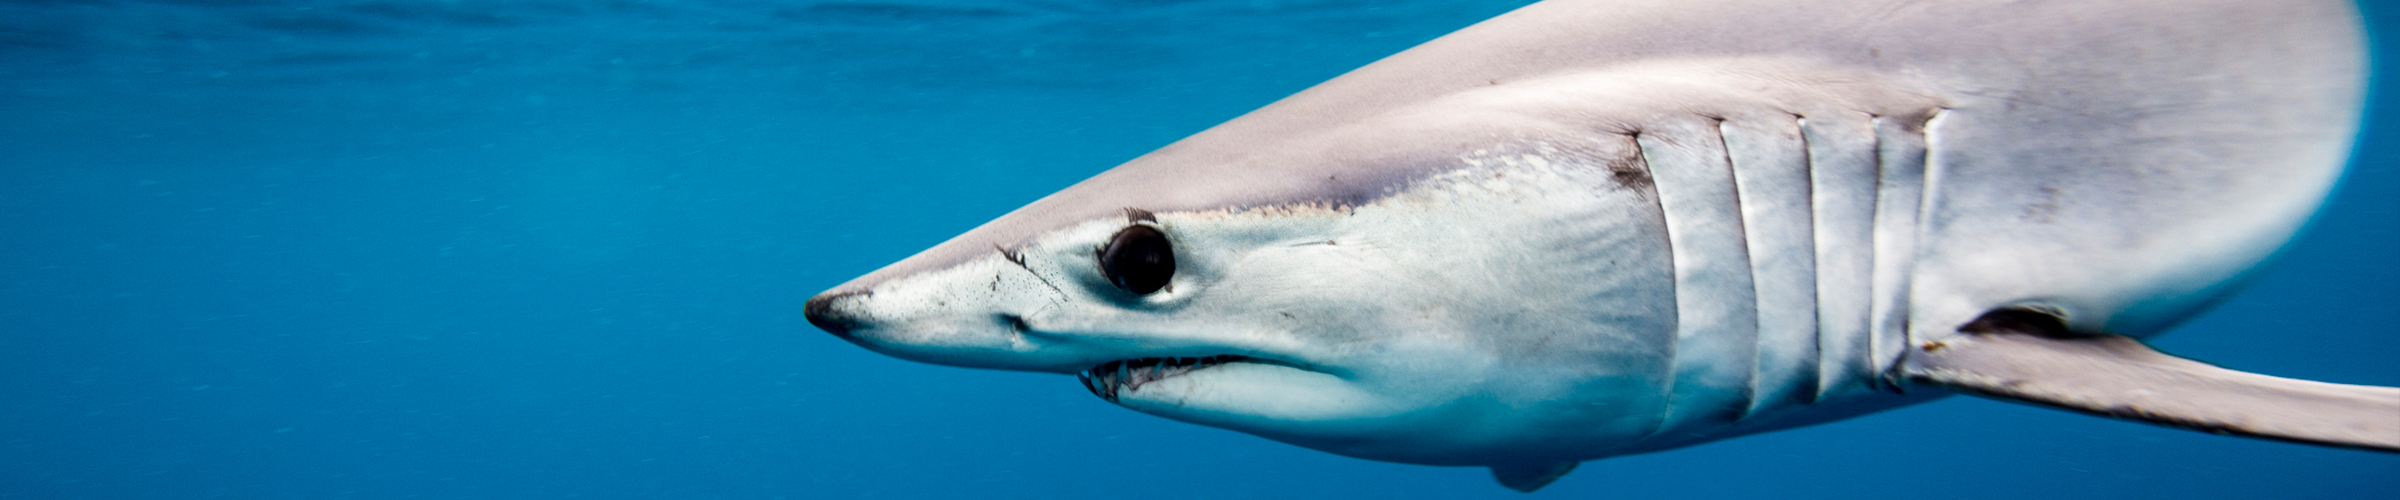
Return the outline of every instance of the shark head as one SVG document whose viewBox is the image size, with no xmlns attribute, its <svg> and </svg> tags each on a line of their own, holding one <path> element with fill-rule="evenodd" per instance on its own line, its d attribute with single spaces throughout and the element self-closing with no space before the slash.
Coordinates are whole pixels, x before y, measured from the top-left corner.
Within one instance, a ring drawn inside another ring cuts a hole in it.
<svg viewBox="0 0 2400 500">
<path fill-rule="evenodd" d="M 813 298 L 806 307 L 812 323 L 860 346 L 905 359 L 949 365 L 1071 374 L 1096 396 L 1133 410 L 1363 458 L 1426 464 L 1477 465 L 1569 462 L 1656 430 L 1673 326 L 1672 279 L 1646 178 L 1625 144 L 1528 133 L 1491 135 L 1492 123 L 1452 120 L 1439 127 L 1392 126 L 1422 121 L 1404 119 L 1338 130 L 1212 163 L 1279 164 L 1277 182 L 1227 182 L 1228 169 L 1186 168 L 1195 148 L 1170 148 L 1053 195 L 927 252 Z"/>
</svg>

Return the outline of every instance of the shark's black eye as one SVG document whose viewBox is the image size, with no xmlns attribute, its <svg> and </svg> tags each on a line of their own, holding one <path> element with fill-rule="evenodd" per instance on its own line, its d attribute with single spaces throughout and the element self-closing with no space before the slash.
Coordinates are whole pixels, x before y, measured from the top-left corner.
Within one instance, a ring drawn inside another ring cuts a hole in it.
<svg viewBox="0 0 2400 500">
<path fill-rule="evenodd" d="M 1100 269 L 1115 286 L 1138 295 L 1146 295 L 1165 287 L 1175 270 L 1175 261 L 1171 246 L 1165 235 L 1153 227 L 1136 224 L 1119 231 L 1100 252 L 1098 258 Z"/>
</svg>

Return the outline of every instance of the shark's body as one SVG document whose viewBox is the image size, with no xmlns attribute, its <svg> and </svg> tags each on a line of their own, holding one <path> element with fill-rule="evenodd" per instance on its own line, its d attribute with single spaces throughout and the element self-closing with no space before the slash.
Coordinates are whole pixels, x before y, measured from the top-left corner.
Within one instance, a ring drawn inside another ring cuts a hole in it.
<svg viewBox="0 0 2400 500">
<path fill-rule="evenodd" d="M 2354 9 L 2337 1 L 1814 2 L 1550 0 L 1478 25 L 1359 70 L 1128 163 L 810 301 L 811 321 L 861 345 L 910 359 L 967 366 L 1078 373 L 1095 393 L 1135 409 L 1369 459 L 1491 467 L 1510 487 L 1536 488 L 1584 459 L 1652 451 L 1863 414 L 1936 397 L 1932 386 L 2210 430 L 2347 446 L 2400 449 L 2399 391 L 2273 379 L 2178 362 L 2092 333 L 2147 337 L 2204 307 L 2285 242 L 2321 201 L 2345 163 L 2362 96 L 2364 50 Z"/>
</svg>

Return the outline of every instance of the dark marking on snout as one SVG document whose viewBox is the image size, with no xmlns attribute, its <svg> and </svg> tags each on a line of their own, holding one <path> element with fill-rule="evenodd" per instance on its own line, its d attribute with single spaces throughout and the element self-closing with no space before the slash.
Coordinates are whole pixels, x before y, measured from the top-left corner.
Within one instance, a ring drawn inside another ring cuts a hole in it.
<svg viewBox="0 0 2400 500">
<path fill-rule="evenodd" d="M 1156 223 L 1157 219 L 1153 212 L 1137 208 L 1128 207 L 1124 209 L 1129 223 L 1134 223 L 1147 222 Z"/>
<path fill-rule="evenodd" d="M 849 332 L 863 322 L 852 312 L 842 307 L 843 300 L 854 296 L 862 298 L 871 296 L 871 292 L 859 291 L 820 294 L 808 300 L 804 307 L 804 314 L 810 324 L 822 330 L 847 340 L 852 340 Z"/>
<path fill-rule="evenodd" d="M 1063 295 L 1065 292 L 1049 281 L 1038 272 L 1034 271 L 1027 263 L 1022 251 L 1013 251 L 1005 247 L 995 244 L 994 249 L 1000 253 L 1006 261 L 1013 263 L 1053 290 Z M 995 275 L 990 287 L 991 291 L 998 292 L 997 287 L 1000 281 L 999 276 Z M 1148 216 L 1149 212 L 1141 212 L 1143 216 Z M 1129 212 L 1139 210 L 1128 208 Z"/>
<path fill-rule="evenodd" d="M 1021 267 L 1026 267 L 1026 262 L 1024 257 L 1021 252 L 1012 251 L 997 244 L 993 244 L 993 248 L 1001 254 L 1004 259 Z"/>
</svg>

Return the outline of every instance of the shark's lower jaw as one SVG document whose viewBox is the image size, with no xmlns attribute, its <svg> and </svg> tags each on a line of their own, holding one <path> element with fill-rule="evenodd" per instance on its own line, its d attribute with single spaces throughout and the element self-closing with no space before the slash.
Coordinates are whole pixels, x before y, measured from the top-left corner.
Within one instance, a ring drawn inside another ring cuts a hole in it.
<svg viewBox="0 0 2400 500">
<path fill-rule="evenodd" d="M 1078 378 L 1089 391 L 1107 401 L 1117 402 L 1120 392 L 1138 389 L 1145 384 L 1228 363 L 1249 360 L 1253 358 L 1235 355 L 1218 355 L 1202 357 L 1142 358 L 1107 362 L 1078 374 Z"/>
</svg>

